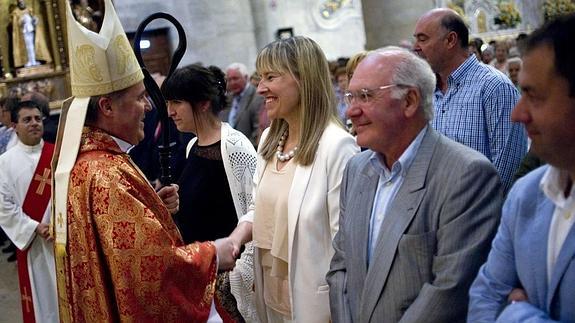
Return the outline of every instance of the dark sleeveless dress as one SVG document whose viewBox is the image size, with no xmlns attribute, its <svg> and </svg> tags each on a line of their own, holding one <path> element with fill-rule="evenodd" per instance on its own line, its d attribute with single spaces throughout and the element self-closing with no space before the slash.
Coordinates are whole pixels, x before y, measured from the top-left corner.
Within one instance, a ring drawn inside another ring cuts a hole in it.
<svg viewBox="0 0 575 323">
<path fill-rule="evenodd" d="M 238 222 L 231 194 L 222 159 L 220 146 L 221 142 L 206 146 L 199 146 L 197 142 L 192 147 L 184 168 L 178 182 L 179 186 L 180 207 L 179 211 L 174 217 L 183 239 L 186 244 L 198 241 L 211 241 L 228 236 L 235 228 Z"/>
</svg>

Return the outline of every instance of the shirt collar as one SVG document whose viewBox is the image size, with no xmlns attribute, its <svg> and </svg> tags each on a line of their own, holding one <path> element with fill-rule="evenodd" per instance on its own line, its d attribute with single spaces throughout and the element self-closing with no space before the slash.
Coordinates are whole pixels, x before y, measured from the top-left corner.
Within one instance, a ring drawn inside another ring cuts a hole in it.
<svg viewBox="0 0 575 323">
<path fill-rule="evenodd" d="M 470 55 L 459 67 L 452 72 L 448 78 L 451 82 L 459 83 L 467 74 L 467 70 L 471 68 L 474 65 L 478 64 L 478 61 L 475 55 Z"/>
<path fill-rule="evenodd" d="M 39 143 L 35 145 L 30 146 L 25 144 L 21 141 L 20 142 L 19 137 L 16 144 L 22 148 L 23 150 L 28 152 L 31 153 L 42 150 L 44 142 L 42 138 Z"/>
<path fill-rule="evenodd" d="M 428 127 L 427 124 L 418 134 L 399 158 L 392 166 L 391 170 L 388 169 L 383 161 L 383 156 L 379 153 L 374 151 L 370 158 L 370 162 L 375 171 L 381 174 L 387 178 L 394 176 L 397 174 L 401 174 L 401 176 L 405 176 L 406 173 L 416 156 L 424 136 L 427 131 Z"/>
<path fill-rule="evenodd" d="M 547 197 L 557 206 L 562 208 L 566 208 L 569 204 L 574 202 L 575 196 L 575 191 L 572 186 L 569 196 L 565 197 L 564 193 L 569 181 L 569 174 L 565 171 L 552 166 L 549 167 L 542 178 L 540 182 L 540 188 Z"/>
<path fill-rule="evenodd" d="M 135 146 L 119 138 L 110 135 L 118 145 L 122 152 L 127 153 Z"/>
</svg>

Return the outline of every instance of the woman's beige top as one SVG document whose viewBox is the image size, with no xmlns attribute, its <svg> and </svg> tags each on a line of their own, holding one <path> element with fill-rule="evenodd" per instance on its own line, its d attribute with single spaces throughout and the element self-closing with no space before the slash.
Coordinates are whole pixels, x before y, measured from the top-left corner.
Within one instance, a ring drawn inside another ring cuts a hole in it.
<svg viewBox="0 0 575 323">
<path fill-rule="evenodd" d="M 281 170 L 277 170 L 275 160 L 267 163 L 264 173 L 258 186 L 255 203 L 255 214 L 253 224 L 253 236 L 254 246 L 260 249 L 260 263 L 255 266 L 261 265 L 263 273 L 263 283 L 264 299 L 267 306 L 285 316 L 291 317 L 291 307 L 289 295 L 288 270 L 288 198 L 297 163 L 292 160 L 285 164 Z"/>
</svg>

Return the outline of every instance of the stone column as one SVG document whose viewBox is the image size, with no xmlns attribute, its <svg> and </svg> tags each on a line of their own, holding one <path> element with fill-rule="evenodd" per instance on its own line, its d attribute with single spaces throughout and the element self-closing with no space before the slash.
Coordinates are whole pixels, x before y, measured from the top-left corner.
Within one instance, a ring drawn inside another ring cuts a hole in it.
<svg viewBox="0 0 575 323">
<path fill-rule="evenodd" d="M 389 45 L 398 45 L 400 41 L 405 39 L 413 41 L 413 34 L 417 20 L 425 12 L 436 7 L 436 1 L 406 0 L 362 0 L 363 14 L 366 38 L 366 49 L 374 49 Z"/>
<path fill-rule="evenodd" d="M 209 0 L 211 1 L 195 1 L 185 2 L 187 6 L 189 21 L 183 26 L 192 33 L 187 37 L 191 48 L 190 57 L 191 61 L 204 61 L 213 65 L 217 65 L 224 69 L 231 63 L 238 62 L 245 64 L 250 72 L 254 71 L 257 51 L 251 7 L 249 1 Z"/>
</svg>

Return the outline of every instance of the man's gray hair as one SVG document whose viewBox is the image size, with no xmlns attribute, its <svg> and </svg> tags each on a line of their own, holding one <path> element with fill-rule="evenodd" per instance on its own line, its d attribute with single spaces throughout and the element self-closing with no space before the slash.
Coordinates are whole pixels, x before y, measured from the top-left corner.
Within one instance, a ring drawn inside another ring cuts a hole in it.
<svg viewBox="0 0 575 323">
<path fill-rule="evenodd" d="M 249 77 L 249 73 L 247 68 L 244 64 L 236 62 L 235 62 L 231 64 L 226 68 L 226 74 L 229 69 L 236 70 L 238 70 L 243 77 L 244 75 L 244 78 L 248 78 Z"/>
<path fill-rule="evenodd" d="M 400 60 L 393 70 L 392 83 L 406 85 L 415 87 L 419 90 L 421 98 L 420 107 L 423 110 L 426 120 L 431 120 L 434 114 L 433 97 L 436 86 L 436 77 L 428 62 L 418 56 L 409 50 L 395 46 L 388 46 L 375 51 L 378 53 L 393 53 L 400 57 Z M 399 98 L 407 93 L 407 89 L 399 87 L 392 89 L 392 94 L 395 98 Z"/>
</svg>

